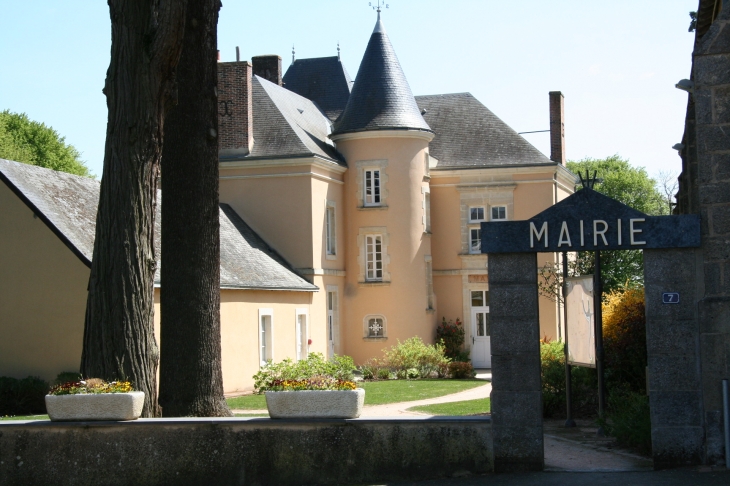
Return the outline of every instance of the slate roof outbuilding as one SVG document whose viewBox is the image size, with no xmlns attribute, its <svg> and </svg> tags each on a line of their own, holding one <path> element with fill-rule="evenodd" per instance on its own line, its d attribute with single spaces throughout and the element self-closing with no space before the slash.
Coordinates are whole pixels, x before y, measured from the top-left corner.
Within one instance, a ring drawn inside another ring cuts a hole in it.
<svg viewBox="0 0 730 486">
<path fill-rule="evenodd" d="M 85 264 L 91 266 L 100 183 L 96 180 L 21 163 L 0 159 L 0 178 Z M 262 239 L 227 204 L 220 204 L 221 259 L 220 264 L 221 288 L 306 291 L 318 291 L 317 287 L 298 275 L 288 263 Z M 160 283 L 160 194 L 159 191 L 155 227 L 155 246 L 158 262 L 155 283 Z"/>
<path fill-rule="evenodd" d="M 331 121 L 335 121 L 344 110 L 349 98 L 353 82 L 344 66 L 337 56 L 317 58 L 299 59 L 292 63 L 283 77 L 284 87 L 293 92 L 316 103 Z"/>
<path fill-rule="evenodd" d="M 430 127 L 421 115 L 401 66 L 380 19 L 378 19 L 362 60 L 347 104 L 341 116 L 335 123 L 334 134 L 378 130 L 397 130 L 401 129 L 430 131 Z"/>
<path fill-rule="evenodd" d="M 552 165 L 556 164 L 522 137 L 469 93 L 456 93 L 415 97 L 420 110 L 425 110 L 423 117 L 435 133 L 435 137 L 430 143 L 429 153 L 440 161 L 434 170 L 443 169 L 489 167 L 525 165 Z"/>
</svg>

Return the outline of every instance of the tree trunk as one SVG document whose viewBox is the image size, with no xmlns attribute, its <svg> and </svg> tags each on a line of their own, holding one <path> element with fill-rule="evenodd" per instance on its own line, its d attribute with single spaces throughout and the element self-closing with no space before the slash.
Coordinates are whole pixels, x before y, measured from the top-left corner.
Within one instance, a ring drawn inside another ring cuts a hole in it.
<svg viewBox="0 0 730 486">
<path fill-rule="evenodd" d="M 166 121 L 162 166 L 161 314 L 160 402 L 163 416 L 231 416 L 223 395 L 221 362 L 220 309 L 220 243 L 219 228 L 217 84 L 217 26 L 220 0 L 191 0 L 188 5 L 183 49 L 178 67 L 178 105 L 171 110 Z"/>
<path fill-rule="evenodd" d="M 154 224 L 157 186 L 162 146 L 164 117 L 174 86 L 175 69 L 179 59 L 184 31 L 186 1 L 180 0 L 108 0 L 112 29 L 111 59 L 104 88 L 108 107 L 108 121 L 104 161 L 86 313 L 81 371 L 85 377 L 131 380 L 135 389 L 145 392 L 144 417 L 158 416 L 156 370 L 159 354 L 153 332 L 153 282 L 156 265 L 154 245 Z"/>
</svg>

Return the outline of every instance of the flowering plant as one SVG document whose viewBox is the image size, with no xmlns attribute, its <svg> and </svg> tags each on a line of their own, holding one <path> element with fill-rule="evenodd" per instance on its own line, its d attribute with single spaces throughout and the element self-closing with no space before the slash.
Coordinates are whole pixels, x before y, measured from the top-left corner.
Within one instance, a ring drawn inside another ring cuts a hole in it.
<svg viewBox="0 0 730 486">
<path fill-rule="evenodd" d="M 351 381 L 338 379 L 326 376 L 317 376 L 300 380 L 294 379 L 273 380 L 267 391 L 291 391 L 314 390 L 356 390 L 356 384 Z"/>
<path fill-rule="evenodd" d="M 49 395 L 63 395 L 86 394 L 119 393 L 125 393 L 133 391 L 133 387 L 129 381 L 120 381 L 106 382 L 97 378 L 89 378 L 91 379 L 76 381 L 70 381 L 55 386 L 49 391 Z"/>
<path fill-rule="evenodd" d="M 438 325 L 436 332 L 436 342 L 443 342 L 446 356 L 452 359 L 458 358 L 465 339 L 465 330 L 458 316 L 455 321 L 450 320 L 447 322 L 444 316 L 441 324 Z"/>
</svg>

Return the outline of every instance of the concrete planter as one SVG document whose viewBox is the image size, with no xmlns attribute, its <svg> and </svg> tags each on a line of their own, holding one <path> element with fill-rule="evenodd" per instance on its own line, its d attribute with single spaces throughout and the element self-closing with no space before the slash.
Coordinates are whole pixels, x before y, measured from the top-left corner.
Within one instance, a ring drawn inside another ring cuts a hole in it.
<svg viewBox="0 0 730 486">
<path fill-rule="evenodd" d="M 123 393 L 85 394 L 65 395 L 45 395 L 45 401 L 48 414 L 52 421 L 84 421 L 107 420 L 112 421 L 135 420 L 141 415 L 145 395 L 143 391 Z"/>
<path fill-rule="evenodd" d="M 356 418 L 360 416 L 364 402 L 365 390 L 359 388 L 355 390 L 314 390 L 292 391 L 269 391 L 265 392 L 267 407 L 271 418 L 340 418 L 345 419 Z"/>
</svg>

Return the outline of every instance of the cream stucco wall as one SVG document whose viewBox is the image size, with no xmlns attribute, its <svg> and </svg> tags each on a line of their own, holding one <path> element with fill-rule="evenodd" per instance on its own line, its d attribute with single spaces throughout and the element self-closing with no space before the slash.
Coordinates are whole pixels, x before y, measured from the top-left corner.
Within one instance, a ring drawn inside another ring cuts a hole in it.
<svg viewBox="0 0 730 486">
<path fill-rule="evenodd" d="M 89 269 L 9 188 L 0 181 L 0 375 L 21 378 L 32 375 L 48 380 L 54 379 L 58 373 L 65 371 L 78 371 L 80 364 Z"/>
</svg>

